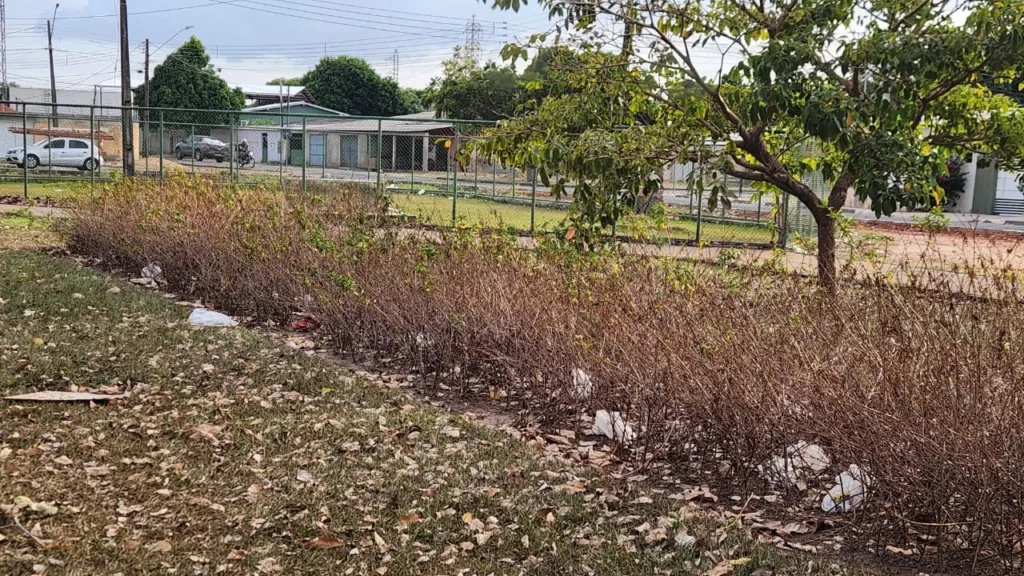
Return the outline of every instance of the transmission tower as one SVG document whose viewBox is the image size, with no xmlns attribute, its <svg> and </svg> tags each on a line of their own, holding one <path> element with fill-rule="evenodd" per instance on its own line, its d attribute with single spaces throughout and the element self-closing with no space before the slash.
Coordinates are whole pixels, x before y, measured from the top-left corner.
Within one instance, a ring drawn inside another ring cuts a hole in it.
<svg viewBox="0 0 1024 576">
<path fill-rule="evenodd" d="M 6 41 L 6 17 L 5 4 L 4 0 L 0 0 L 0 83 L 0 98 L 9 99 L 7 58 Z"/>
<path fill-rule="evenodd" d="M 481 42 L 483 34 L 483 26 L 476 20 L 475 14 L 466 25 L 465 30 L 465 47 L 468 57 L 472 58 L 475 62 L 479 63 L 482 56 Z"/>
<path fill-rule="evenodd" d="M 399 82 L 399 72 L 400 68 L 399 59 L 399 53 L 397 49 L 395 49 L 392 56 L 389 60 L 392 66 L 390 77 L 397 83 Z"/>
</svg>

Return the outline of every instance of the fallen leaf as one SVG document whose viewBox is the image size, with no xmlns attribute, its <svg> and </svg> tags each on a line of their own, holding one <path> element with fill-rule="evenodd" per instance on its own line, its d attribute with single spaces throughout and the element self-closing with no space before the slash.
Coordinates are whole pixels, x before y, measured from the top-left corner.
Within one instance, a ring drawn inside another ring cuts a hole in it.
<svg viewBox="0 0 1024 576">
<path fill-rule="evenodd" d="M 280 566 L 277 559 L 272 557 L 268 557 L 260 561 L 257 565 L 257 570 L 262 573 L 266 573 L 277 572 L 281 570 Z"/>
<path fill-rule="evenodd" d="M 151 552 L 162 553 L 170 552 L 173 547 L 169 541 L 165 540 L 161 540 L 150 544 L 146 546 L 147 550 Z"/>
<path fill-rule="evenodd" d="M 65 454 L 54 459 L 54 463 L 61 465 L 70 465 L 74 462 L 69 458 Z"/>
<path fill-rule="evenodd" d="M 299 470 L 296 475 L 296 479 L 301 482 L 306 483 L 313 483 L 314 481 L 313 477 L 309 471 L 303 470 Z"/>
<path fill-rule="evenodd" d="M 724 560 L 718 564 L 705 574 L 708 576 L 723 576 L 732 573 L 735 567 L 729 560 Z"/>
<path fill-rule="evenodd" d="M 656 528 L 648 531 L 644 538 L 647 543 L 655 543 L 660 542 L 667 539 L 667 530 L 664 528 Z"/>
<path fill-rule="evenodd" d="M 384 539 L 376 532 L 374 532 L 373 537 L 375 543 L 382 554 L 387 553 L 390 547 Z"/>
<path fill-rule="evenodd" d="M 196 440 L 204 440 L 209 442 L 216 446 L 220 444 L 219 436 L 223 430 L 223 426 L 208 424 L 199 424 L 192 429 L 192 434 L 189 438 Z"/>
<path fill-rule="evenodd" d="M 105 465 L 101 465 L 97 466 L 90 466 L 83 468 L 87 476 L 103 476 L 108 475 L 110 471 L 109 467 Z"/>
<path fill-rule="evenodd" d="M 414 524 L 418 523 L 422 520 L 419 515 L 415 513 L 411 513 L 399 519 L 397 528 L 400 530 L 406 530 Z"/>
<path fill-rule="evenodd" d="M 311 549 L 327 550 L 346 546 L 345 543 L 334 536 L 326 533 L 318 537 L 309 542 L 307 546 Z"/>
</svg>

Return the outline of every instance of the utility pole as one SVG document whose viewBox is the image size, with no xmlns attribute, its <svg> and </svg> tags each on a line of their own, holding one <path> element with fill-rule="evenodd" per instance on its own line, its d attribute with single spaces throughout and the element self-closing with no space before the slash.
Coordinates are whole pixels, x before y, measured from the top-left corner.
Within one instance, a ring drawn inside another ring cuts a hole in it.
<svg viewBox="0 0 1024 576">
<path fill-rule="evenodd" d="M 135 176 L 133 125 L 131 79 L 130 54 L 128 40 L 128 23 L 127 0 L 120 0 L 120 34 L 121 68 L 122 116 L 122 162 L 124 176 L 131 177 Z"/>
<path fill-rule="evenodd" d="M 144 77 L 144 106 L 146 109 L 147 122 L 148 120 L 150 101 L 150 42 L 148 38 L 145 41 L 145 54 Z"/>
<path fill-rule="evenodd" d="M 52 20 L 47 21 L 48 48 L 49 56 L 50 81 L 53 127 L 59 127 L 55 77 L 53 53 L 53 45 L 52 41 L 55 24 L 57 10 L 61 4 L 57 3 L 55 6 Z"/>
<path fill-rule="evenodd" d="M 0 82 L 3 82 L 0 86 L 0 98 L 9 101 L 10 97 L 7 74 L 7 57 L 6 42 L 7 38 L 6 27 L 6 17 L 5 0 L 0 0 Z"/>
</svg>

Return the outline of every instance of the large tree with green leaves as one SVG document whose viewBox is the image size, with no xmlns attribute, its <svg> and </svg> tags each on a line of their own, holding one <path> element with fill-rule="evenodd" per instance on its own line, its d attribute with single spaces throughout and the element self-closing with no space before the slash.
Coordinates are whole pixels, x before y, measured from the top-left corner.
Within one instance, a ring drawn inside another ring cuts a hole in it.
<svg viewBox="0 0 1024 576">
<path fill-rule="evenodd" d="M 539 166 L 542 177 L 553 179 L 556 192 L 563 177 L 576 182 L 576 217 L 585 225 L 616 216 L 617 207 L 635 202 L 637 194 L 653 194 L 661 162 L 674 158 L 698 160 L 705 172 L 725 173 L 793 197 L 811 211 L 818 229 L 818 276 L 827 287 L 835 286 L 835 223 L 849 191 L 870 203 L 878 215 L 926 205 L 943 190 L 936 183 L 951 156 L 980 152 L 1008 167 L 1020 167 L 1024 156 L 1024 112 L 1012 98 L 988 88 L 984 77 L 1009 78 L 1024 57 L 1024 0 L 643 0 L 540 0 L 558 26 L 552 33 L 576 49 L 577 69 L 562 73 L 562 81 L 574 90 L 551 93 L 536 109 L 499 125 L 491 139 L 483 140 L 490 153 Z M 708 67 L 706 46 L 716 46 L 740 56 L 739 65 Z M 821 173 L 828 185 L 820 194 L 807 184 L 810 173 Z M 506 57 L 526 57 L 528 46 L 506 46 Z M 494 0 L 499 8 L 517 9 L 524 0 Z M 720 201 L 725 189 L 713 188 L 708 201 Z M 530 39 L 535 46 L 552 40 L 549 34 Z"/>
<path fill-rule="evenodd" d="M 468 56 L 464 48 L 456 46 L 453 57 L 444 62 L 444 75 L 433 80 L 429 89 L 431 101 L 435 108 L 445 116 L 451 118 L 475 120 L 496 120 L 512 116 L 522 101 L 523 91 L 519 76 L 511 66 L 500 66 L 491 62 L 481 67 L 478 63 Z"/>
<path fill-rule="evenodd" d="M 212 65 L 203 45 L 196 37 L 192 37 L 173 52 L 160 64 L 156 66 L 150 81 L 150 106 L 156 108 L 183 109 L 179 111 L 163 111 L 163 122 L 194 125 L 198 133 L 207 133 L 213 125 L 226 125 L 230 120 L 230 110 L 240 110 L 244 105 L 244 95 L 238 90 L 233 90 L 218 74 Z M 145 103 L 144 85 L 133 89 L 134 101 L 138 107 Z"/>
<path fill-rule="evenodd" d="M 353 115 L 386 116 L 405 114 L 413 112 L 407 98 L 403 96 L 399 87 L 393 80 L 383 78 L 362 59 L 345 56 L 324 57 L 312 70 L 303 75 L 302 82 L 312 95 L 317 104 L 331 109 Z"/>
</svg>

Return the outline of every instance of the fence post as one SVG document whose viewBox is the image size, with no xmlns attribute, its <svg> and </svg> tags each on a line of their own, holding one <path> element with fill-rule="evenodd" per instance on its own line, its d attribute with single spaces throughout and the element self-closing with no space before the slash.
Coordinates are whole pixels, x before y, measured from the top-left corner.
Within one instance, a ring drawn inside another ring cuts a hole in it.
<svg viewBox="0 0 1024 576">
<path fill-rule="evenodd" d="M 159 116 L 159 176 L 161 187 L 162 188 L 164 176 L 163 154 L 164 132 L 164 112 L 161 108 Z"/>
<path fill-rule="evenodd" d="M 95 177 L 96 171 L 100 169 L 102 161 L 95 145 L 94 129 L 95 107 L 90 106 L 90 155 L 95 154 L 98 159 L 90 172 L 90 190 L 93 197 L 95 197 Z"/>
<path fill-rule="evenodd" d="M 492 197 L 496 198 L 497 194 L 496 193 L 497 166 L 495 158 L 492 155 L 491 159 L 492 169 Z"/>
<path fill-rule="evenodd" d="M 48 176 L 52 178 L 52 148 L 47 144 L 48 168 Z M 47 121 L 47 141 L 52 140 L 52 124 L 54 119 L 48 116 Z"/>
<path fill-rule="evenodd" d="M 780 236 L 779 240 L 780 248 L 785 249 L 788 241 L 788 230 L 789 226 L 788 222 L 789 196 L 787 193 L 783 193 L 783 199 L 781 213 L 781 225 L 779 228 L 780 232 Z"/>
<path fill-rule="evenodd" d="M 27 125 L 27 104 L 23 104 L 22 117 L 23 141 L 22 164 L 24 197 L 27 199 L 29 197 L 28 186 L 28 172 Z"/>
<path fill-rule="evenodd" d="M 229 162 L 229 182 L 234 183 L 235 179 L 235 170 L 234 166 L 236 145 L 235 147 L 235 136 L 233 115 L 229 114 L 229 121 L 228 125 L 229 129 L 229 152 L 228 156 Z"/>
<path fill-rule="evenodd" d="M 195 133 L 195 125 L 193 122 L 190 127 L 191 134 L 190 145 L 191 143 L 190 155 L 191 172 L 194 176 L 195 170 L 195 155 L 196 150 Z"/>
<path fill-rule="evenodd" d="M 531 203 L 530 226 L 531 235 L 535 233 L 535 218 L 537 194 L 537 184 L 536 180 L 537 176 L 537 170 L 535 166 L 532 171 L 531 194 Z"/>
<path fill-rule="evenodd" d="M 453 192 L 452 215 L 452 224 L 454 227 L 457 216 L 458 177 L 459 167 L 457 156 L 460 143 L 460 134 L 459 125 L 455 123 L 455 137 L 452 146 L 449 161 L 450 166 L 454 161 L 453 172 Z"/>
<path fill-rule="evenodd" d="M 307 154 L 309 151 L 309 146 L 307 128 L 307 121 L 305 116 L 302 117 L 302 141 L 303 145 L 302 150 L 302 155 L 301 190 L 303 195 L 306 195 L 307 191 L 307 184 L 306 180 L 307 174 Z"/>
<path fill-rule="evenodd" d="M 376 187 L 378 195 L 382 195 L 382 135 L 382 120 L 378 119 L 377 143 L 376 157 L 377 179 Z"/>
<path fill-rule="evenodd" d="M 702 221 L 702 208 L 703 204 L 702 199 L 702 187 L 698 190 L 697 199 L 697 215 L 696 238 L 696 242 L 699 247 L 701 241 Z"/>
</svg>

